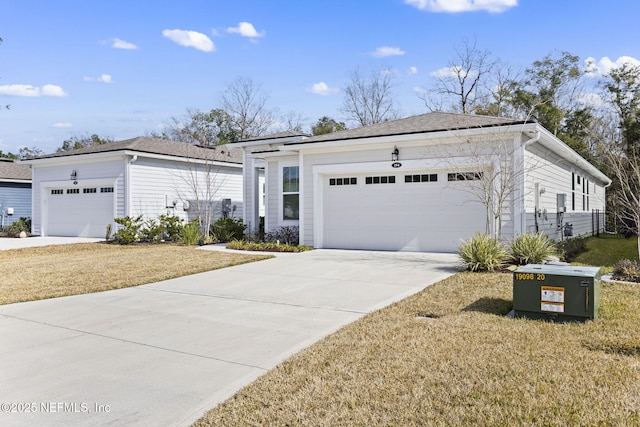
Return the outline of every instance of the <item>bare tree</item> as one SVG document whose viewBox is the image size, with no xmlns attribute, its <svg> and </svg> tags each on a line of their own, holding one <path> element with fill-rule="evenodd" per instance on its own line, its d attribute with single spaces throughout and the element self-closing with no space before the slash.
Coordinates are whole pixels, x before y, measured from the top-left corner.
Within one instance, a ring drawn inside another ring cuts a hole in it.
<svg viewBox="0 0 640 427">
<path fill-rule="evenodd" d="M 364 77 L 360 69 L 356 69 L 351 75 L 351 79 L 344 90 L 345 95 L 341 112 L 346 115 L 347 119 L 357 123 L 361 126 L 365 126 L 379 123 L 398 118 L 399 113 L 396 107 L 393 97 L 392 75 L 387 71 L 372 71 L 369 77 Z"/>
<path fill-rule="evenodd" d="M 627 230 L 637 235 L 640 231 L 640 155 L 639 150 L 634 148 L 630 150 L 626 149 L 623 145 L 615 144 L 604 144 L 601 148 L 600 153 L 607 167 L 608 172 L 615 181 L 615 189 L 612 195 L 615 215 L 616 215 L 616 223 L 624 225 Z M 640 238 L 638 238 L 638 250 L 640 254 Z"/>
<path fill-rule="evenodd" d="M 471 42 L 465 40 L 455 48 L 456 57 L 448 63 L 447 67 L 439 71 L 436 76 L 436 80 L 431 91 L 425 91 L 419 94 L 428 109 L 434 112 L 442 108 L 441 99 L 451 99 L 451 110 L 465 114 L 473 112 L 476 105 L 486 102 L 490 94 L 487 85 L 488 78 L 497 62 L 491 55 L 489 51 L 479 49 L 475 40 Z M 435 94 L 441 100 L 433 99 L 431 93 Z"/>
<path fill-rule="evenodd" d="M 216 217 L 220 214 L 220 204 L 215 201 L 222 198 L 222 191 L 227 182 L 227 176 L 221 171 L 221 167 L 217 159 L 228 148 L 224 147 L 205 148 L 192 145 L 188 148 L 189 158 L 186 166 L 176 165 L 177 170 L 174 174 L 175 178 L 175 191 L 180 199 L 187 202 L 191 218 L 197 219 L 204 239 L 208 241 L 211 235 L 211 227 Z"/>
<path fill-rule="evenodd" d="M 233 124 L 239 131 L 239 140 L 262 135 L 276 122 L 273 111 L 269 110 L 267 106 L 268 95 L 259 84 L 255 83 L 251 78 L 245 77 L 238 77 L 231 83 L 226 88 L 220 97 L 222 108 L 231 118 Z"/>
</svg>

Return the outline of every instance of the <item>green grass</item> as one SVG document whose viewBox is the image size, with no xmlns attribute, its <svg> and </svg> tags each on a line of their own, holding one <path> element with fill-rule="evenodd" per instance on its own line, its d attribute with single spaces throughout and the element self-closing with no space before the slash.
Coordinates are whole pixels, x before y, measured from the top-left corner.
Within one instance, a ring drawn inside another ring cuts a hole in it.
<svg viewBox="0 0 640 427">
<path fill-rule="evenodd" d="M 616 263 L 622 259 L 638 260 L 637 237 L 625 238 L 621 236 L 610 236 L 608 237 L 592 237 L 587 240 L 587 251 L 577 256 L 574 262 L 581 264 L 606 267 L 612 267 Z"/>
</svg>

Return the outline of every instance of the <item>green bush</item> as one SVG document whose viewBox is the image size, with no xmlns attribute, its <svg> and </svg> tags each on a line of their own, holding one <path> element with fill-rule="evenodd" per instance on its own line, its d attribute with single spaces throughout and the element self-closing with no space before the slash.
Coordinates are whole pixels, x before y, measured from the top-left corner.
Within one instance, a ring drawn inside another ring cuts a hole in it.
<svg viewBox="0 0 640 427">
<path fill-rule="evenodd" d="M 218 218 L 212 226 L 212 233 L 219 242 L 228 242 L 234 240 L 240 240 L 243 238 L 246 227 L 241 218 L 234 218 L 229 217 L 225 218 Z"/>
<path fill-rule="evenodd" d="M 175 241 L 180 240 L 180 236 L 183 228 L 184 228 L 183 221 L 182 219 L 176 216 L 160 215 L 158 219 L 164 235 L 165 240 Z"/>
<path fill-rule="evenodd" d="M 264 240 L 267 242 L 278 242 L 283 243 L 289 245 L 298 245 L 299 241 L 299 226 L 282 226 L 270 231 L 265 234 Z"/>
<path fill-rule="evenodd" d="M 559 242 L 556 243 L 558 255 L 566 262 L 571 262 L 579 255 L 587 250 L 587 237 L 576 237 L 571 239 L 570 239 Z"/>
<path fill-rule="evenodd" d="M 627 259 L 623 259 L 616 263 L 613 268 L 613 279 L 631 282 L 640 282 L 640 263 L 637 261 L 632 261 Z"/>
<path fill-rule="evenodd" d="M 145 220 L 140 230 L 140 241 L 145 242 L 160 242 L 162 239 L 163 229 L 157 220 L 153 218 Z"/>
<path fill-rule="evenodd" d="M 486 234 L 479 233 L 463 242 L 459 248 L 458 255 L 467 269 L 474 272 L 479 271 L 493 271 L 503 266 L 508 261 L 510 257 L 504 245 L 497 240 Z"/>
<path fill-rule="evenodd" d="M 183 226 L 180 231 L 179 236 L 180 240 L 182 240 L 183 244 L 188 245 L 188 246 L 197 244 L 200 240 L 202 236 L 200 232 L 200 227 L 198 222 L 195 218 Z"/>
<path fill-rule="evenodd" d="M 130 244 L 140 240 L 140 232 L 143 226 L 142 215 L 140 215 L 134 218 L 128 216 L 121 218 L 115 218 L 114 221 L 121 226 L 114 234 L 114 240 L 120 244 Z"/>
<path fill-rule="evenodd" d="M 8 235 L 14 237 L 19 236 L 21 232 L 30 233 L 31 229 L 31 218 L 21 217 L 16 221 L 15 221 L 8 226 L 7 231 Z"/>
<path fill-rule="evenodd" d="M 556 254 L 556 246 L 545 234 L 539 233 L 531 233 L 527 232 L 516 237 L 510 246 L 511 253 L 516 263 L 520 265 L 531 264 L 539 264 Z"/>
</svg>

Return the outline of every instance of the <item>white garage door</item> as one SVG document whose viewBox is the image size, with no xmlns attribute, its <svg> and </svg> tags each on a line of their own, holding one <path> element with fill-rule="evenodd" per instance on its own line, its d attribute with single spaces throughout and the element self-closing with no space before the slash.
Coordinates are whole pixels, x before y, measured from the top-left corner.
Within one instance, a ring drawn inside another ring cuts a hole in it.
<svg viewBox="0 0 640 427">
<path fill-rule="evenodd" d="M 53 236 L 105 237 L 107 224 L 113 223 L 114 215 L 114 198 L 113 187 L 75 187 L 73 188 L 54 188 L 48 190 L 46 235 Z"/>
<path fill-rule="evenodd" d="M 443 171 L 415 174 L 404 173 L 382 174 L 356 174 L 324 177 L 323 247 L 330 248 L 407 251 L 432 251 L 455 252 L 459 246 L 460 241 L 485 230 L 485 208 L 463 189 L 471 183 L 463 181 L 465 175 L 448 173 Z M 475 174 L 466 174 L 467 179 L 473 179 Z"/>
</svg>

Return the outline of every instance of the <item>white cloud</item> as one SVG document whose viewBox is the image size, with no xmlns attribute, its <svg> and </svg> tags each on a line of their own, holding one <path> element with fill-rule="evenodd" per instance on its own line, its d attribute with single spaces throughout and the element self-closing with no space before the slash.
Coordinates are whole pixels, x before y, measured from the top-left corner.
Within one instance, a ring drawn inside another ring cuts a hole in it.
<svg viewBox="0 0 640 427">
<path fill-rule="evenodd" d="M 41 97 L 43 96 L 60 97 L 68 96 L 60 86 L 48 84 L 41 87 L 21 84 L 15 84 L 13 85 L 6 85 L 0 86 L 0 95 L 27 97 Z"/>
<path fill-rule="evenodd" d="M 427 94 L 427 90 L 421 87 L 416 86 L 416 87 L 413 88 L 413 92 L 417 94 L 418 95 L 423 96 Z"/>
<path fill-rule="evenodd" d="M 592 77 L 599 77 L 607 75 L 614 69 L 621 67 L 625 64 L 629 64 L 633 66 L 640 66 L 640 60 L 629 56 L 620 56 L 614 63 L 610 58 L 606 57 L 601 58 L 599 61 L 592 57 L 585 58 L 586 71 L 586 75 Z"/>
<path fill-rule="evenodd" d="M 501 13 L 513 7 L 517 6 L 518 0 L 405 0 L 405 3 L 415 7 L 419 9 L 431 12 L 458 13 L 465 12 L 486 11 L 492 13 Z"/>
<path fill-rule="evenodd" d="M 338 93 L 339 89 L 330 87 L 324 82 L 319 82 L 314 84 L 313 84 L 311 88 L 308 89 L 309 92 L 319 95 L 326 96 Z"/>
<path fill-rule="evenodd" d="M 393 56 L 401 56 L 405 54 L 405 51 L 401 50 L 400 48 L 394 47 L 383 46 L 376 49 L 371 55 L 378 58 Z"/>
<path fill-rule="evenodd" d="M 112 41 L 112 47 L 118 49 L 134 50 L 138 48 L 135 44 L 128 42 L 118 38 L 114 38 Z"/>
<path fill-rule="evenodd" d="M 63 129 L 65 128 L 69 128 L 73 127 L 72 123 L 59 122 L 53 124 L 52 127 L 57 128 Z"/>
<path fill-rule="evenodd" d="M 418 73 L 418 71 L 417 67 L 413 66 L 411 67 L 410 67 L 408 71 L 408 75 L 414 75 Z"/>
<path fill-rule="evenodd" d="M 244 37 L 255 38 L 259 38 L 265 35 L 265 31 L 258 32 L 252 24 L 248 22 L 240 22 L 237 27 L 228 27 L 227 32 L 231 33 L 235 33 L 240 35 Z"/>
<path fill-rule="evenodd" d="M 113 81 L 112 76 L 108 74 L 101 74 L 100 76 L 96 78 L 90 77 L 83 77 L 83 80 L 89 82 L 97 82 L 109 84 L 114 82 Z"/>
<path fill-rule="evenodd" d="M 204 34 L 195 31 L 181 30 L 175 29 L 173 30 L 163 30 L 162 34 L 164 37 L 169 39 L 182 46 L 191 47 L 206 52 L 210 52 L 215 51 L 215 46 L 211 39 Z"/>
<path fill-rule="evenodd" d="M 450 67 L 446 67 L 442 68 L 430 73 L 430 76 L 437 78 L 446 78 L 457 77 L 460 70 L 460 68 L 458 67 L 452 66 Z"/>
</svg>

